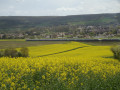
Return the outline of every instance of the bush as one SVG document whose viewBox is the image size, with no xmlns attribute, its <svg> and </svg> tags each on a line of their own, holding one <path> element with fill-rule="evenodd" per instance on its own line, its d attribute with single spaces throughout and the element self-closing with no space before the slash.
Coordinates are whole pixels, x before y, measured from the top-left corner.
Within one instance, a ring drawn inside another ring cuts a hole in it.
<svg viewBox="0 0 120 90">
<path fill-rule="evenodd" d="M 0 57 L 28 57 L 29 56 L 29 52 L 28 48 L 24 47 L 19 50 L 21 51 L 17 51 L 17 50 L 13 48 L 2 50 L 0 50 Z"/>
<path fill-rule="evenodd" d="M 18 53 L 16 49 L 10 48 L 12 49 L 5 49 L 4 54 L 5 57 L 18 57 Z"/>
<path fill-rule="evenodd" d="M 19 56 L 26 57 L 30 56 L 29 55 L 29 51 L 28 48 L 24 47 L 20 49 Z"/>
<path fill-rule="evenodd" d="M 22 57 L 22 56 L 21 52 L 18 52 L 18 57 Z"/>
<path fill-rule="evenodd" d="M 2 50 L 0 50 L 0 57 L 3 57 L 4 55 L 4 51 Z"/>
<path fill-rule="evenodd" d="M 112 53 L 113 51 L 114 57 L 115 59 L 119 59 L 120 61 L 120 45 L 118 46 L 113 46 L 111 49 Z"/>
</svg>

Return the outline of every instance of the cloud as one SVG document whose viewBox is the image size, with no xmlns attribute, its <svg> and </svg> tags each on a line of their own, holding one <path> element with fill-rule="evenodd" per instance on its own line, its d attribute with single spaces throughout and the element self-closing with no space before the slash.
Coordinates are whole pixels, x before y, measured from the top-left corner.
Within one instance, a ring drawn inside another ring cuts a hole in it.
<svg viewBox="0 0 120 90">
<path fill-rule="evenodd" d="M 26 11 L 16 10 L 18 11 L 14 11 L 14 14 L 18 16 L 24 16 L 25 14 L 25 16 L 29 14 L 31 12 Z"/>
<path fill-rule="evenodd" d="M 11 6 L 8 8 L 13 9 L 14 9 L 14 6 Z"/>
<path fill-rule="evenodd" d="M 120 0 L 116 0 L 119 2 L 120 2 Z"/>
<path fill-rule="evenodd" d="M 24 2 L 26 0 L 15 0 L 18 2 Z"/>
<path fill-rule="evenodd" d="M 31 16 L 41 16 L 58 15 L 69 15 L 84 14 L 88 14 L 105 13 L 116 13 L 120 12 L 120 0 L 1 0 L 0 3 L 0 16 L 3 15 L 14 15 L 14 16 L 16 15 L 21 16 L 19 15 L 24 16 L 26 15 Z"/>
<path fill-rule="evenodd" d="M 64 12 L 71 11 L 78 11 L 78 9 L 76 8 L 72 8 L 63 7 L 55 9 L 58 11 L 66 11 Z"/>
<path fill-rule="evenodd" d="M 79 4 L 73 7 L 60 7 L 56 9 L 56 11 L 60 16 L 60 14 L 65 15 L 69 15 L 84 14 L 90 14 L 105 13 L 116 13 L 120 12 L 120 3 L 117 2 L 119 1 L 113 0 L 115 1 L 107 0 L 102 1 L 104 0 L 90 0 L 92 1 L 85 0 L 81 1 L 83 2 L 77 3 Z"/>
</svg>

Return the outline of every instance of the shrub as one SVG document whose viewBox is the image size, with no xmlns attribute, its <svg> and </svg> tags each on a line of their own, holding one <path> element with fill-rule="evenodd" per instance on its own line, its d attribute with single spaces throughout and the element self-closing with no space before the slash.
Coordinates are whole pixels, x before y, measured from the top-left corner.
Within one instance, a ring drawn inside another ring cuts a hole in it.
<svg viewBox="0 0 120 90">
<path fill-rule="evenodd" d="M 4 55 L 4 51 L 2 50 L 0 50 L 0 57 L 3 57 Z"/>
<path fill-rule="evenodd" d="M 20 49 L 19 56 L 26 57 L 30 56 L 29 55 L 29 51 L 28 48 L 24 47 Z"/>
<path fill-rule="evenodd" d="M 112 53 L 113 51 L 114 57 L 115 59 L 119 59 L 120 61 L 120 45 L 118 46 L 113 46 L 111 49 Z"/>
<path fill-rule="evenodd" d="M 21 52 L 18 52 L 18 57 L 22 57 L 22 56 Z"/>
<path fill-rule="evenodd" d="M 5 49 L 4 54 L 4 56 L 9 57 L 17 57 L 18 55 L 18 53 L 16 49 L 11 48 L 9 49 Z"/>
<path fill-rule="evenodd" d="M 13 48 L 2 50 L 0 50 L 0 57 L 28 57 L 29 56 L 29 52 L 28 48 L 24 47 L 19 50 L 21 51 L 17 51 L 17 50 Z"/>
</svg>

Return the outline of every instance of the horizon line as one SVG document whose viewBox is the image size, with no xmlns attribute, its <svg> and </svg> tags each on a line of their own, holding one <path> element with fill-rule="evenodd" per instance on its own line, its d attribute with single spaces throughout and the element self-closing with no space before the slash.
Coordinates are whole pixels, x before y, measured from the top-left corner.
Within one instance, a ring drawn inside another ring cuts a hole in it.
<svg viewBox="0 0 120 90">
<path fill-rule="evenodd" d="M 78 16 L 82 15 L 80 16 L 85 15 L 94 15 L 107 14 L 119 14 L 120 12 L 116 13 L 102 13 L 90 14 L 81 14 L 69 15 L 60 15 L 62 16 L 58 15 L 49 15 L 41 16 L 35 15 L 37 16 L 33 15 L 34 16 L 30 15 L 32 16 L 27 15 L 21 16 L 23 15 L 17 16 L 19 15 L 13 16 L 15 15 L 10 15 L 0 16 L 1 17 L 11 17 L 9 16 L 14 17 L 60 17 L 73 16 Z"/>
</svg>

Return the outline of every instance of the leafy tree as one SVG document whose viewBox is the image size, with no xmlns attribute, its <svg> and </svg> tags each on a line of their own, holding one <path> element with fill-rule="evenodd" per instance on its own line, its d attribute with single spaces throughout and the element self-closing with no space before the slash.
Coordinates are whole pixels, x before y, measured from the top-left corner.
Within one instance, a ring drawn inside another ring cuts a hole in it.
<svg viewBox="0 0 120 90">
<path fill-rule="evenodd" d="M 29 52 L 28 48 L 24 47 L 20 49 L 20 51 L 19 55 L 23 57 L 28 57 L 29 56 Z"/>
<path fill-rule="evenodd" d="M 113 51 L 114 57 L 115 59 L 119 59 L 120 61 L 120 46 L 115 46 L 111 48 L 112 53 Z"/>
<path fill-rule="evenodd" d="M 4 56 L 9 57 L 17 57 L 18 55 L 18 54 L 17 50 L 16 50 L 12 48 L 8 49 L 5 49 L 4 54 Z"/>
</svg>

